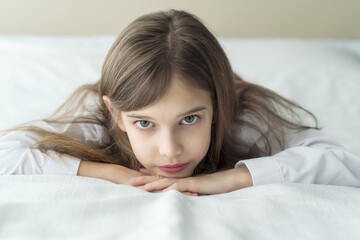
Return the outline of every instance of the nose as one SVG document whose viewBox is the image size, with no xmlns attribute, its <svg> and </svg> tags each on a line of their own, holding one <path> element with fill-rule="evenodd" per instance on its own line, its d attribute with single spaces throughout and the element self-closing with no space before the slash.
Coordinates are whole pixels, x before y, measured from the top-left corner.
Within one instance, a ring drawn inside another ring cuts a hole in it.
<svg viewBox="0 0 360 240">
<path fill-rule="evenodd" d="M 169 131 L 165 131 L 161 136 L 159 140 L 159 151 L 160 155 L 161 155 L 168 158 L 173 158 L 181 154 L 183 150 L 180 141 L 176 135 L 173 132 Z"/>
</svg>

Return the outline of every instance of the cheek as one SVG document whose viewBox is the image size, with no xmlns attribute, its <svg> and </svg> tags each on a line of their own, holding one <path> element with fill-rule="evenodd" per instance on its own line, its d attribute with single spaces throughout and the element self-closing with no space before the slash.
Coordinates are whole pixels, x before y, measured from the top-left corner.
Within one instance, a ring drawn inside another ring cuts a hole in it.
<svg viewBox="0 0 360 240">
<path fill-rule="evenodd" d="M 210 128 L 206 128 L 199 131 L 198 134 L 194 134 L 191 139 L 187 141 L 186 146 L 185 146 L 188 153 L 192 155 L 192 159 L 198 163 L 204 158 L 208 151 L 210 143 L 211 137 L 211 128 L 209 127 Z"/>
<path fill-rule="evenodd" d="M 128 137 L 133 151 L 137 159 L 143 166 L 147 166 L 151 161 L 150 160 L 154 158 L 154 148 L 151 144 L 151 141 L 149 141 L 142 135 L 136 132 L 128 131 L 127 130 Z"/>
</svg>

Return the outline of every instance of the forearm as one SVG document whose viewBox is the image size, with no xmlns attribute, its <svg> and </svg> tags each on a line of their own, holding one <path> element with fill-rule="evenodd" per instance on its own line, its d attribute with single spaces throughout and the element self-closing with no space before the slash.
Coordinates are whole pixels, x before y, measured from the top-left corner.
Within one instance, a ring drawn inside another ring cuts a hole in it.
<svg viewBox="0 0 360 240">
<path fill-rule="evenodd" d="M 81 161 L 79 167 L 77 175 L 80 176 L 98 178 L 108 180 L 110 181 L 108 174 L 106 173 L 108 169 L 108 167 L 106 164 L 94 162 L 86 161 Z"/>
<path fill-rule="evenodd" d="M 232 191 L 248 187 L 253 186 L 252 178 L 250 173 L 247 167 L 244 167 L 240 168 L 236 168 L 228 170 L 227 170 L 229 175 L 228 182 L 232 185 L 234 189 Z"/>
<path fill-rule="evenodd" d="M 142 174 L 138 172 L 119 165 L 114 164 L 102 163 L 87 161 L 81 161 L 77 175 L 80 176 L 96 178 L 102 179 L 116 183 L 127 184 L 129 184 L 129 179 L 136 176 L 141 176 Z"/>
</svg>

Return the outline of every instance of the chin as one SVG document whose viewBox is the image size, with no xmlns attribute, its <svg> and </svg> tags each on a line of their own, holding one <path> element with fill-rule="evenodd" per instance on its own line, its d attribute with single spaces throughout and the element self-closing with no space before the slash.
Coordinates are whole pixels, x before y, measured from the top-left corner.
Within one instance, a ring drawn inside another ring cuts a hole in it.
<svg viewBox="0 0 360 240">
<path fill-rule="evenodd" d="M 158 175 L 168 178 L 182 178 L 191 177 L 193 172 L 193 168 L 191 171 L 187 171 L 175 173 L 166 173 L 161 171 L 156 175 Z"/>
</svg>

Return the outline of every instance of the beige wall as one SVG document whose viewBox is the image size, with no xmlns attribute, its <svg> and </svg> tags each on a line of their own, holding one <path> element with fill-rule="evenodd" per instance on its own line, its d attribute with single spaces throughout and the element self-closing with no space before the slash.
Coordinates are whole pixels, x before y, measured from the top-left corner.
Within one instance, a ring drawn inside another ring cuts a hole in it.
<svg viewBox="0 0 360 240">
<path fill-rule="evenodd" d="M 172 8 L 188 10 L 199 16 L 218 37 L 289 37 L 312 38 L 355 38 L 360 39 L 360 0 L 126 0 L 0 0 L 0 34 L 117 34 L 129 23 L 137 17 L 148 12 Z"/>
</svg>

